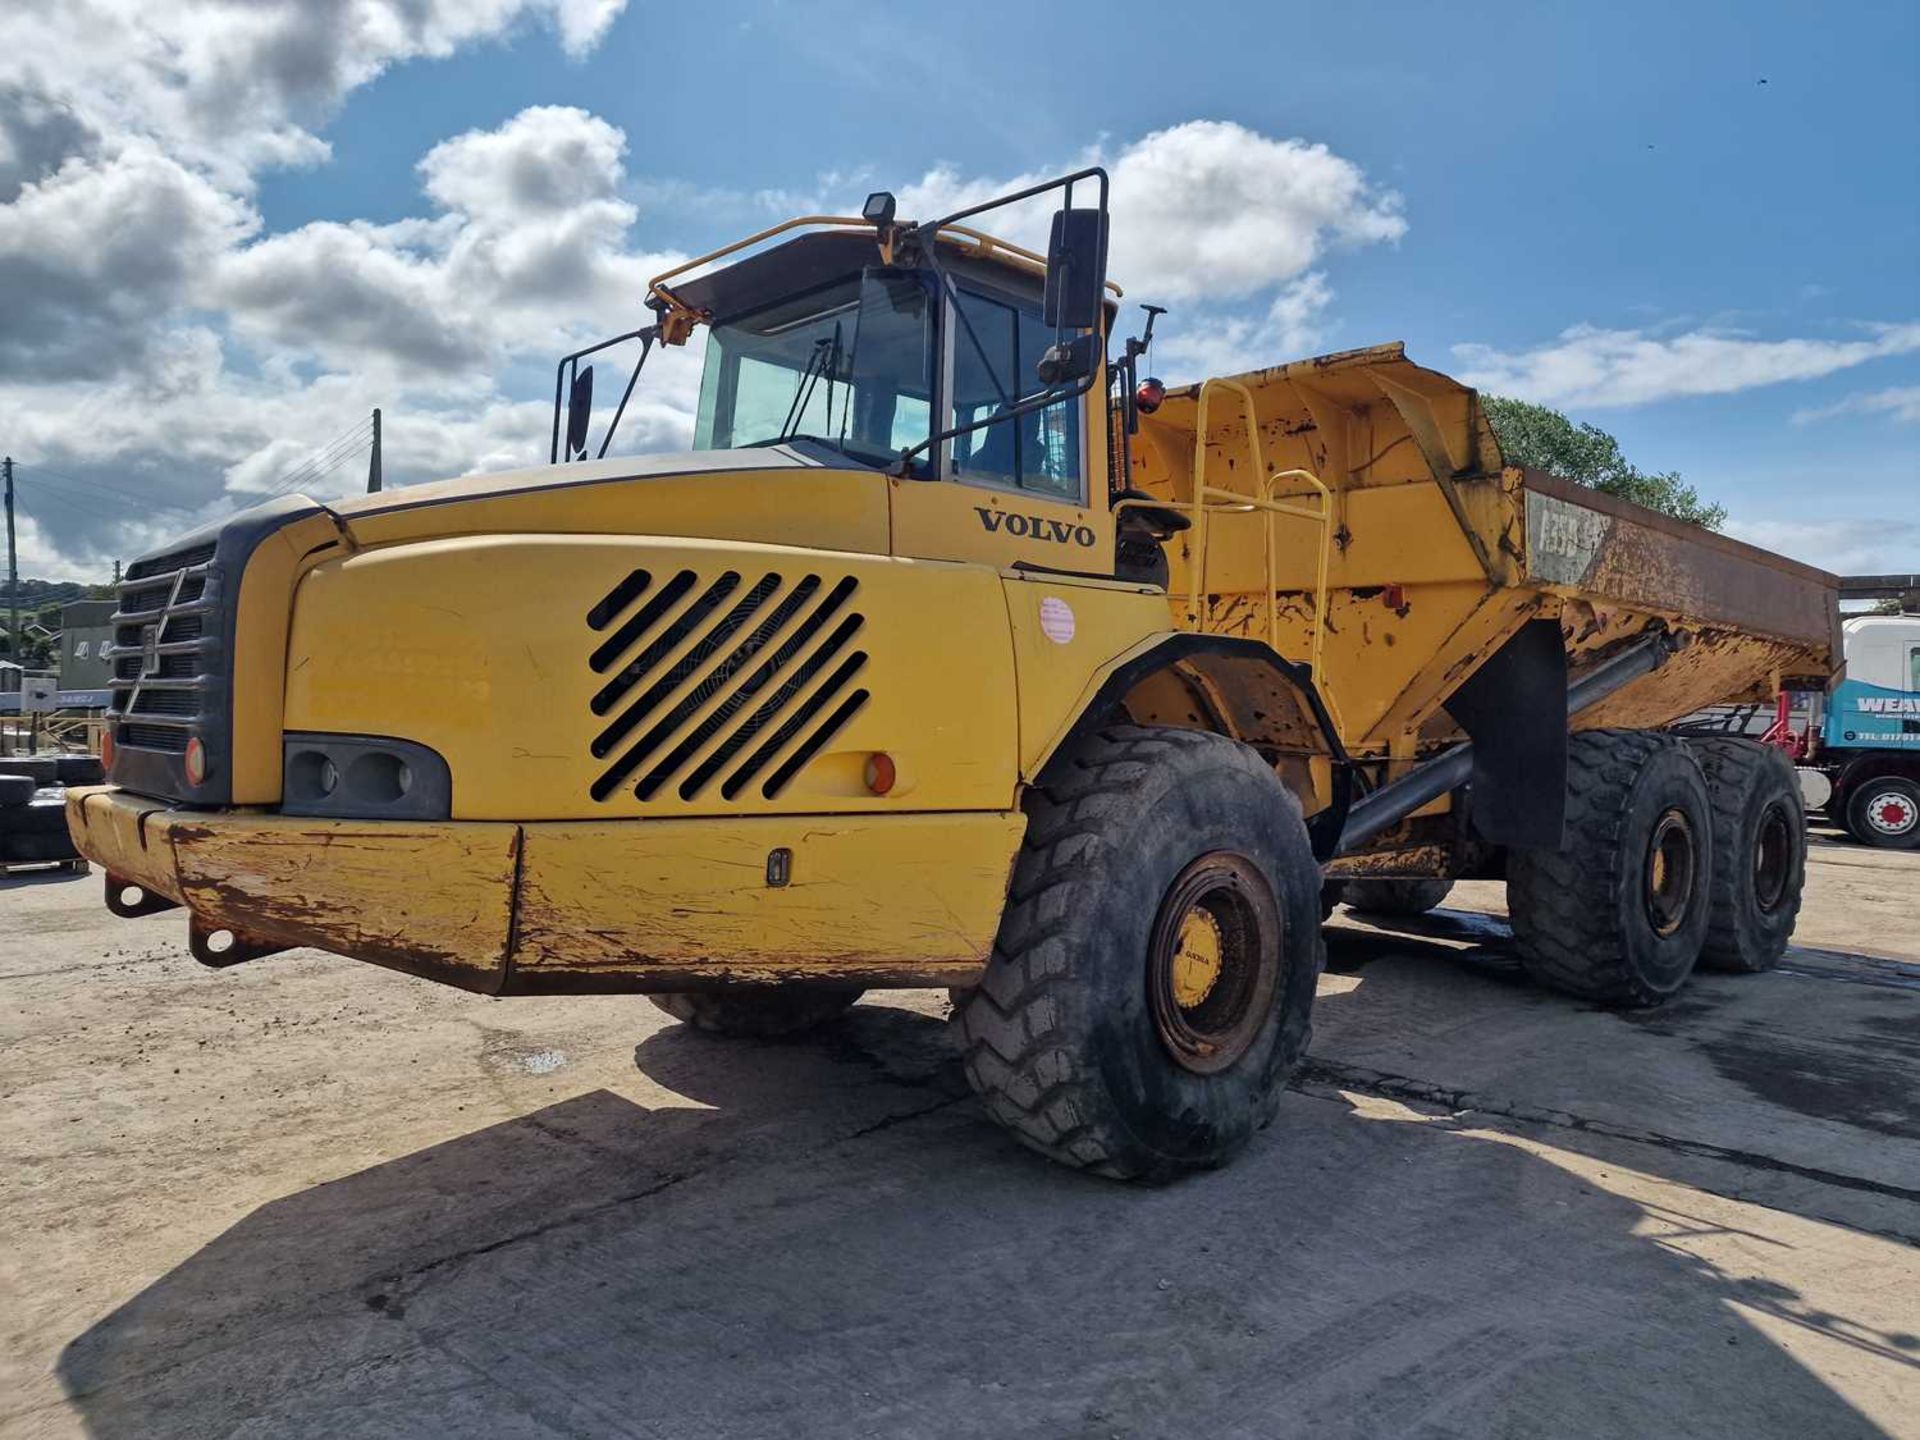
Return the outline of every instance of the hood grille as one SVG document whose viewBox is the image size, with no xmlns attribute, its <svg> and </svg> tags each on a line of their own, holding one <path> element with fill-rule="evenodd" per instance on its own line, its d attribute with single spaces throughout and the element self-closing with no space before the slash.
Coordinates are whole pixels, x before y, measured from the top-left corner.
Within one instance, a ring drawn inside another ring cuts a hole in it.
<svg viewBox="0 0 1920 1440">
<path fill-rule="evenodd" d="M 604 802 L 625 788 L 645 803 L 671 784 L 682 801 L 693 801 L 718 780 L 719 794 L 729 802 L 757 780 L 762 798 L 774 799 L 865 703 L 870 692 L 852 686 L 869 656 L 854 646 L 865 617 L 851 607 L 859 584 L 850 575 L 831 582 L 813 573 L 792 577 L 771 571 L 751 577 L 733 569 L 711 575 L 684 568 L 661 581 L 644 569 L 630 572 L 586 616 L 589 630 L 604 635 L 588 659 L 601 684 L 589 704 L 598 730 L 589 747 L 594 758 L 608 762 L 589 793 Z"/>
<path fill-rule="evenodd" d="M 119 590 L 114 625 L 111 715 L 118 721 L 117 745 L 173 753 L 183 752 L 191 736 L 201 730 L 214 699 L 212 688 L 217 679 L 206 622 L 216 612 L 219 598 L 211 543 L 144 558 L 131 565 Z"/>
</svg>

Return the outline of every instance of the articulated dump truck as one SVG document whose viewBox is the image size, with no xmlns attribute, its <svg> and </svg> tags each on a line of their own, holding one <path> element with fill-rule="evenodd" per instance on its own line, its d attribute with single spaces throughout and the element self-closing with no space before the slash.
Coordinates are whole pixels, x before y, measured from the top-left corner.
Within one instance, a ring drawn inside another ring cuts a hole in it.
<svg viewBox="0 0 1920 1440">
<path fill-rule="evenodd" d="M 1044 252 L 970 225 L 991 205 L 910 224 L 878 193 L 860 217 L 799 219 L 658 278 L 617 406 L 592 401 L 592 347 L 559 363 L 550 465 L 327 502 L 283 497 L 132 563 L 119 592 L 109 785 L 69 793 L 70 827 L 119 915 L 183 908 L 193 955 L 219 967 L 306 945 L 491 995 L 636 992 L 702 1030 L 757 1037 L 805 1029 L 881 987 L 946 987 L 967 1075 L 993 1118 L 1050 1158 L 1118 1178 L 1163 1179 L 1226 1161 L 1267 1121 L 1307 1042 L 1330 905 L 1409 913 L 1437 904 L 1457 877 L 1505 878 L 1518 957 L 1539 982 L 1591 1002 L 1644 1007 L 1673 996 L 1697 964 L 1756 972 L 1776 962 L 1795 923 L 1805 863 L 1801 799 L 1782 757 L 1741 740 L 1681 741 L 1659 727 L 1712 702 L 1829 686 L 1839 648 L 1833 577 L 1554 478 L 1507 465 L 1475 392 L 1384 345 L 1172 389 L 1141 373 L 1152 333 L 1118 342 L 1118 289 L 1105 277 L 1106 179 L 1096 169 L 1008 198 L 1055 209 Z M 698 339 L 706 355 L 692 452 L 621 456 L 612 448 L 649 354 Z"/>
</svg>

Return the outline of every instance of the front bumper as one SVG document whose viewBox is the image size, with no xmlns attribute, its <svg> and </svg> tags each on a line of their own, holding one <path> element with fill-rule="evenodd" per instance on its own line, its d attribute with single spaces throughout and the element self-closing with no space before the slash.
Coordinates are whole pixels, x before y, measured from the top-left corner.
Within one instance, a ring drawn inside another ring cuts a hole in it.
<svg viewBox="0 0 1920 1440">
<path fill-rule="evenodd" d="M 107 871 L 110 896 L 132 885 L 187 909 L 198 955 L 200 937 L 229 931 L 240 957 L 306 945 L 490 994 L 683 990 L 738 983 L 831 981 L 877 987 L 962 986 L 976 983 L 988 957 L 1025 821 L 1018 812 L 536 823 L 367 821 L 290 817 L 262 811 L 190 811 L 106 786 L 68 791 L 68 822 L 80 852 Z M 769 855 L 779 848 L 792 853 L 785 884 L 769 884 Z"/>
</svg>

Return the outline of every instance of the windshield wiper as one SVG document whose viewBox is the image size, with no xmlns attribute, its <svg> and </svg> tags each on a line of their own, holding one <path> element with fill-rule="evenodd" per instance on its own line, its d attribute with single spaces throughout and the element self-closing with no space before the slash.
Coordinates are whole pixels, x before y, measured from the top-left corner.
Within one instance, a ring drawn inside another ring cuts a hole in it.
<svg viewBox="0 0 1920 1440">
<path fill-rule="evenodd" d="M 819 338 L 798 382 L 795 396 L 777 440 L 783 441 L 795 437 L 797 426 L 810 405 L 813 392 L 822 374 L 828 375 L 826 430 L 832 430 L 833 375 L 839 367 L 841 352 L 841 324 L 836 320 L 832 335 Z"/>
</svg>

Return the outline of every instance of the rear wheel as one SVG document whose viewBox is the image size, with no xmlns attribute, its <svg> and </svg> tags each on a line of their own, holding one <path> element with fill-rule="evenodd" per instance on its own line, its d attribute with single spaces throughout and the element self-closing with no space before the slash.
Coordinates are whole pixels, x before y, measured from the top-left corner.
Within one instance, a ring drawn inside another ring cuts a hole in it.
<svg viewBox="0 0 1920 1440">
<path fill-rule="evenodd" d="M 1901 776 L 1881 775 L 1851 783 L 1847 805 L 1846 824 L 1850 833 L 1863 844 L 1882 848 L 1909 849 L 1920 845 L 1920 784 Z"/>
<path fill-rule="evenodd" d="M 1025 799 L 1029 822 L 991 960 L 980 985 L 957 999 L 954 1020 L 969 1080 L 994 1118 L 1028 1146 L 1055 1160 L 1116 1178 L 1158 1181 L 1223 1164 L 1271 1118 L 1282 1086 L 1306 1046 L 1321 955 L 1319 877 L 1296 800 L 1254 751 L 1218 736 L 1186 730 L 1114 726 L 1074 743 Z"/>
<path fill-rule="evenodd" d="M 1522 965 L 1536 980 L 1563 991 L 1607 1004 L 1638 1007 L 1659 1004 L 1680 989 L 1695 966 L 1708 930 L 1713 848 L 1711 806 L 1699 763 L 1679 740 L 1647 731 L 1585 731 L 1570 739 L 1565 843 L 1558 851 L 1516 848 L 1509 854 L 1507 899 Z"/>
<path fill-rule="evenodd" d="M 1353 880 L 1348 883 L 1345 899 L 1348 908 L 1365 913 L 1407 917 L 1425 913 L 1440 905 L 1451 891 L 1454 882 L 1446 879 L 1411 878 Z"/>
<path fill-rule="evenodd" d="M 654 994 L 647 997 L 658 1008 L 686 1024 L 705 1032 L 738 1037 L 767 1038 L 802 1032 L 839 1016 L 854 1004 L 865 991 L 858 987 L 800 985 L 741 985 L 709 991 Z"/>
<path fill-rule="evenodd" d="M 1791 762 L 1778 748 L 1746 740 L 1714 737 L 1689 742 L 1707 780 L 1712 807 L 1713 863 L 1710 891 L 1710 923 L 1700 962 L 1704 967 L 1743 973 L 1756 973 L 1772 969 L 1786 949 L 1797 918 L 1805 876 L 1806 824 L 1799 783 Z"/>
</svg>

